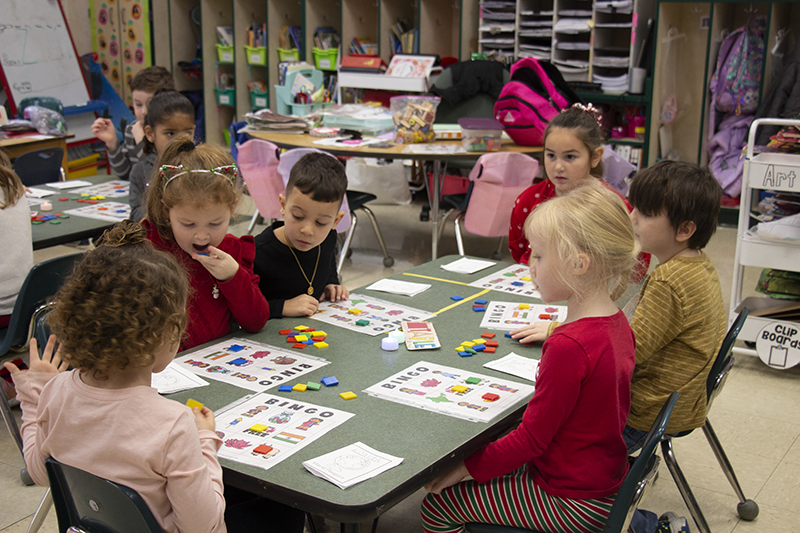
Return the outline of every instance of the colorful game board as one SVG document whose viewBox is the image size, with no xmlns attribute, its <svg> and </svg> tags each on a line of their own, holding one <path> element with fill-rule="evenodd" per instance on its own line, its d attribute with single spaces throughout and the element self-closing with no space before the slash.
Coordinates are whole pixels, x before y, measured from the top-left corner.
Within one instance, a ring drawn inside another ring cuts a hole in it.
<svg viewBox="0 0 800 533">
<path fill-rule="evenodd" d="M 533 386 L 495 378 L 472 372 L 421 361 L 391 376 L 363 391 L 376 397 L 455 417 L 473 421 L 488 422 L 504 411 L 516 404 L 529 398 L 534 392 Z"/>
<path fill-rule="evenodd" d="M 490 289 L 500 291 L 511 294 L 515 294 L 539 298 L 540 294 L 534 287 L 530 279 L 529 266 L 519 264 L 510 266 L 502 270 L 495 272 L 469 284 L 471 286 Z"/>
<path fill-rule="evenodd" d="M 223 411 L 215 413 L 216 431 L 224 443 L 217 453 L 218 457 L 267 469 L 279 463 L 297 451 L 343 423 L 354 415 L 348 412 L 304 402 L 305 398 L 289 399 L 261 393 L 245 399 Z"/>
<path fill-rule="evenodd" d="M 175 359 L 172 364 L 176 364 L 206 378 L 213 379 L 254 391 L 263 391 L 278 385 L 294 381 L 301 376 L 328 364 L 327 360 L 304 353 L 300 354 L 296 351 L 292 352 L 265 344 L 235 338 L 224 341 Z"/>
<path fill-rule="evenodd" d="M 114 222 L 119 222 L 130 217 L 130 205 L 116 202 L 100 202 L 96 204 L 87 204 L 81 207 L 63 211 L 65 214 Z"/>
<path fill-rule="evenodd" d="M 129 195 L 130 183 L 129 181 L 121 180 L 115 180 L 69 191 L 69 195 L 78 195 L 87 194 L 90 196 L 103 196 L 107 198 L 117 198 Z"/>
<path fill-rule="evenodd" d="M 311 318 L 347 329 L 375 336 L 400 328 L 402 321 L 423 321 L 432 318 L 433 314 L 417 309 L 372 297 L 356 294 L 350 294 L 350 300 L 346 301 L 333 302 L 327 301 L 321 302 L 317 311 Z"/>
<path fill-rule="evenodd" d="M 507 302 L 491 301 L 487 306 L 480 327 L 482 329 L 488 329 L 512 331 L 539 321 L 557 321 L 562 322 L 566 320 L 567 312 L 566 306 L 527 304 L 516 302 Z"/>
</svg>

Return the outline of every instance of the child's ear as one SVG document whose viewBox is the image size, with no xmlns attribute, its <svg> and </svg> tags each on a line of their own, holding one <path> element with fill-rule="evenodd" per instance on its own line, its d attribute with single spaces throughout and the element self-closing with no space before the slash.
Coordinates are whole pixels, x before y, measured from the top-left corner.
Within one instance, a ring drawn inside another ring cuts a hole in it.
<svg viewBox="0 0 800 533">
<path fill-rule="evenodd" d="M 148 125 L 144 125 L 144 134 L 147 139 L 150 143 L 154 144 L 155 140 L 155 137 L 153 129 Z"/>
<path fill-rule="evenodd" d="M 282 194 L 279 194 L 280 211 L 282 216 L 286 215 L 285 214 L 286 201 L 286 197 Z"/>
<path fill-rule="evenodd" d="M 592 154 L 591 161 L 591 167 L 594 168 L 599 164 L 602 158 L 604 151 L 603 146 L 599 146 Z"/>
<path fill-rule="evenodd" d="M 692 221 L 685 221 L 681 223 L 676 233 L 676 240 L 681 243 L 689 240 L 697 230 L 696 224 Z"/>
<path fill-rule="evenodd" d="M 580 253 L 575 259 L 573 263 L 573 275 L 579 276 L 583 275 L 587 272 L 590 265 L 591 261 L 590 257 L 584 253 Z"/>
<path fill-rule="evenodd" d="M 333 223 L 332 227 L 335 229 L 346 213 L 343 211 L 339 211 Z"/>
</svg>

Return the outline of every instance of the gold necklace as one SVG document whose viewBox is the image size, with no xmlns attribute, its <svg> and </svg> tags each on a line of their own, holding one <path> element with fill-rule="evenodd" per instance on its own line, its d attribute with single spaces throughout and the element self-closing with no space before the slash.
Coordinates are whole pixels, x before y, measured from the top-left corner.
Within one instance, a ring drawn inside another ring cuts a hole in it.
<svg viewBox="0 0 800 533">
<path fill-rule="evenodd" d="M 306 281 L 310 285 L 307 291 L 308 295 L 313 295 L 314 291 L 313 282 L 316 275 L 321 252 L 321 245 L 318 245 L 318 253 L 314 270 L 310 281 L 306 274 L 299 260 L 294 251 L 293 247 L 290 244 L 289 248 L 299 267 Z"/>
</svg>

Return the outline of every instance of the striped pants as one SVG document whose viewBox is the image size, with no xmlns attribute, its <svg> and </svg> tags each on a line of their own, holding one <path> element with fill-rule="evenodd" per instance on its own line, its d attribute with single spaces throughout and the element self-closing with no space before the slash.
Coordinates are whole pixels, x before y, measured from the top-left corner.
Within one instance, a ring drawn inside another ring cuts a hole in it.
<svg viewBox="0 0 800 533">
<path fill-rule="evenodd" d="M 527 466 L 523 466 L 507 475 L 496 478 L 484 484 L 471 480 L 459 483 L 442 491 L 440 495 L 428 494 L 423 502 L 421 510 L 424 532 L 429 533 L 459 533 L 464 531 L 463 524 L 468 522 L 489 523 L 518 527 L 553 533 L 598 533 L 602 531 L 614 501 L 614 496 L 598 499 L 573 499 L 553 497 L 544 492 L 529 475 Z"/>
</svg>

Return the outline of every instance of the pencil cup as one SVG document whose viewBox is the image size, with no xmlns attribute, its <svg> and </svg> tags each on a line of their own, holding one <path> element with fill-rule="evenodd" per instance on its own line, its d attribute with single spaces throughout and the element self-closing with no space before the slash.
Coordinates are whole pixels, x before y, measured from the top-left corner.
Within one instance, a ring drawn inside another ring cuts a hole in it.
<svg viewBox="0 0 800 533">
<path fill-rule="evenodd" d="M 629 91 L 632 94 L 640 94 L 644 92 L 644 88 L 647 70 L 646 69 L 640 68 L 633 68 L 630 80 L 630 84 Z"/>
</svg>

